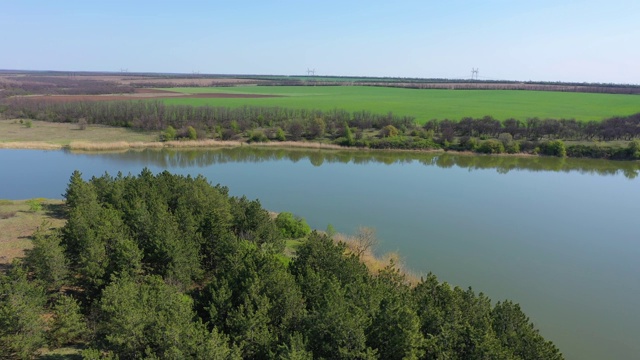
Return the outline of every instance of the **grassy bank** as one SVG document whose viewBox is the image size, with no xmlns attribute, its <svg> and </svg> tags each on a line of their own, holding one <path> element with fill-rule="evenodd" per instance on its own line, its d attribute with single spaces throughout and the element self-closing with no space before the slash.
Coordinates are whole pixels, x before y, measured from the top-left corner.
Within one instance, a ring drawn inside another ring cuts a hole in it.
<svg viewBox="0 0 640 360">
<path fill-rule="evenodd" d="M 158 141 L 158 133 L 136 131 L 129 129 L 95 125 L 89 125 L 82 131 L 77 124 L 59 123 L 31 120 L 4 119 L 0 121 L 0 147 L 20 148 L 51 148 L 67 146 L 72 142 L 97 143 L 110 143 L 125 142 L 129 143 Z M 25 144 L 20 147 L 17 143 Z"/>
<path fill-rule="evenodd" d="M 410 151 L 435 152 L 450 151 L 512 156 L 542 155 L 629 160 L 639 159 L 638 141 L 632 142 L 623 140 L 601 141 L 574 140 L 558 141 L 540 140 L 540 141 L 469 138 L 452 138 L 451 142 L 438 143 L 433 140 L 417 136 L 400 135 L 392 137 L 379 138 L 378 132 L 368 130 L 363 132 L 364 136 L 347 147 L 343 138 L 332 140 L 328 136 L 312 140 L 288 141 L 268 141 L 260 129 L 239 134 L 232 140 L 223 140 L 213 139 L 160 141 L 161 133 L 156 131 L 135 131 L 127 128 L 113 127 L 101 125 L 86 125 L 81 131 L 77 124 L 12 119 L 0 121 L 0 149 L 38 149 L 47 150 L 66 149 L 78 152 L 118 152 L 133 149 L 186 149 L 236 147 L 248 146 L 257 147 L 368 151 Z M 562 146 L 562 151 L 547 151 L 555 142 Z M 266 141 L 250 142 L 259 131 Z"/>
<path fill-rule="evenodd" d="M 207 148 L 226 147 L 249 146 L 245 141 L 226 141 L 209 139 L 194 141 L 171 141 L 159 142 L 159 132 L 148 132 L 136 131 L 124 128 L 112 127 L 97 125 L 90 125 L 81 131 L 76 124 L 60 123 L 54 123 L 42 121 L 30 121 L 31 125 L 27 127 L 23 121 L 11 119 L 9 120 L 0 120 L 0 148 L 11 149 L 32 149 L 53 150 L 65 148 L 80 151 L 110 151 L 151 148 Z M 250 146 L 275 147 L 302 148 L 341 149 L 344 147 L 335 145 L 316 142 L 304 142 L 285 141 L 281 142 L 254 143 Z"/>
</svg>

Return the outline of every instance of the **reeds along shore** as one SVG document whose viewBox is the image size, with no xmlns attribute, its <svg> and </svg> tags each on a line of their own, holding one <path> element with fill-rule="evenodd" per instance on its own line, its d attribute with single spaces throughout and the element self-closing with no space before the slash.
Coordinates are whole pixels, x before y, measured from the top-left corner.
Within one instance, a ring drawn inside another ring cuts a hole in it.
<svg viewBox="0 0 640 360">
<path fill-rule="evenodd" d="M 344 149 L 344 147 L 337 145 L 312 142 L 297 142 L 291 141 L 263 143 L 248 143 L 237 141 L 199 140 L 197 141 L 178 141 L 156 142 L 128 142 L 124 141 L 112 142 L 102 142 L 72 141 L 68 145 L 54 144 L 42 141 L 16 142 L 0 142 L 0 148 L 9 149 L 31 149 L 54 150 L 65 148 L 71 150 L 94 151 L 109 151 L 133 149 L 141 149 L 150 148 L 154 149 L 163 148 L 208 148 L 249 146 L 266 147 L 307 148 L 332 149 Z"/>
</svg>

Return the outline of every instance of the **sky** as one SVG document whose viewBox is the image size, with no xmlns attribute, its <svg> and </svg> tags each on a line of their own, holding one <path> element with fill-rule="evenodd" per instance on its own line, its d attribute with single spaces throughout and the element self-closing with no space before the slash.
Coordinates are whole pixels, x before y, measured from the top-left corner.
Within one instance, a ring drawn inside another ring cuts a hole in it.
<svg viewBox="0 0 640 360">
<path fill-rule="evenodd" d="M 479 79 L 495 80 L 587 82 L 640 84 L 640 0 L 487 0 L 351 1 L 345 0 L 219 1 L 111 0 L 107 1 L 65 0 L 0 0 L 0 23 L 3 32 L 0 50 L 0 69 L 80 71 L 115 71 L 228 74 L 305 75 L 307 69 L 316 69 L 316 75 L 441 78 L 470 78 L 472 68 L 478 68 Z"/>
</svg>

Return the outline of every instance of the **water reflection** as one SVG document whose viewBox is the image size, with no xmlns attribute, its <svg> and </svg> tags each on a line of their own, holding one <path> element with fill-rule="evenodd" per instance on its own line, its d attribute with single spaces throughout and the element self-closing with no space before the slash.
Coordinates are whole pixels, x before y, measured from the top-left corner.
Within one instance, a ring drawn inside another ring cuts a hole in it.
<svg viewBox="0 0 640 360">
<path fill-rule="evenodd" d="M 217 164 L 240 162 L 258 163 L 279 160 L 285 160 L 293 162 L 308 161 L 314 166 L 320 166 L 326 163 L 344 163 L 359 164 L 380 163 L 389 165 L 418 162 L 427 166 L 436 166 L 440 168 L 462 168 L 471 171 L 478 169 L 495 169 L 497 173 L 505 174 L 513 170 L 539 172 L 537 171 L 577 172 L 584 174 L 611 175 L 622 174 L 629 179 L 635 179 L 640 172 L 640 161 L 615 161 L 596 159 L 585 159 L 526 156 L 490 156 L 445 153 L 361 151 L 345 150 L 266 148 L 243 146 L 245 147 L 210 149 L 156 149 L 134 150 L 116 153 L 91 153 L 106 158 L 138 164 L 145 166 L 152 165 L 165 168 L 172 167 L 186 168 L 191 167 L 205 167 Z"/>
</svg>

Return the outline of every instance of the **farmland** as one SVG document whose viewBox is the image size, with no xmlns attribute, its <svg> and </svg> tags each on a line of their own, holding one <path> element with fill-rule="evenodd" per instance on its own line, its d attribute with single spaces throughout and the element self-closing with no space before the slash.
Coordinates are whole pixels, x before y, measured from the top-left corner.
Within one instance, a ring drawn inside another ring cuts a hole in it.
<svg viewBox="0 0 640 360">
<path fill-rule="evenodd" d="M 188 105 L 199 106 L 203 105 L 237 107 L 249 105 L 254 106 L 276 106 L 289 108 L 329 110 L 337 108 L 349 111 L 367 111 L 380 114 L 392 112 L 396 115 L 415 117 L 417 122 L 422 124 L 431 119 L 444 119 L 459 120 L 464 117 L 479 117 L 490 115 L 497 119 L 504 120 L 510 118 L 525 120 L 530 117 L 575 119 L 580 121 L 601 120 L 608 117 L 630 115 L 640 111 L 640 96 L 636 95 L 562 92 L 501 90 L 474 90 L 410 89 L 358 86 L 240 86 L 228 87 L 171 88 L 166 90 L 188 94 L 210 94 L 214 93 L 239 94 L 276 95 L 268 98 L 192 98 L 174 97 L 163 99 L 165 103 L 173 105 Z"/>
</svg>

